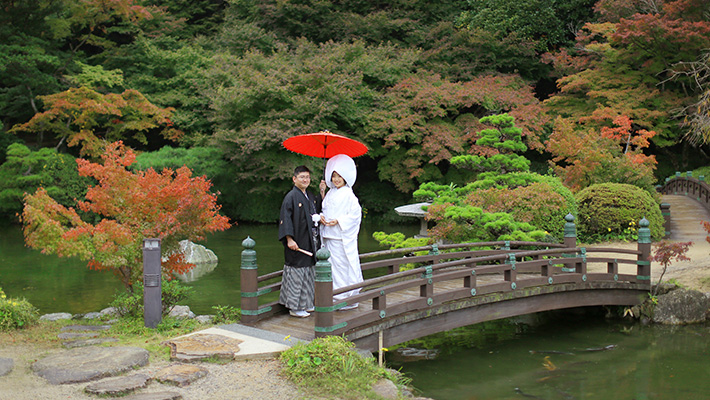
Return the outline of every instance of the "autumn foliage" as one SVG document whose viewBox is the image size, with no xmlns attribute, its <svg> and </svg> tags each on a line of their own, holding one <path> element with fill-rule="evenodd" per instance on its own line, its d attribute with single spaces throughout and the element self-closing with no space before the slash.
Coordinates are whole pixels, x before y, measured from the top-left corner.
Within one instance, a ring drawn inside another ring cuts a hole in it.
<svg viewBox="0 0 710 400">
<path fill-rule="evenodd" d="M 161 173 L 152 170 L 133 172 L 126 168 L 135 162 L 135 153 L 119 141 L 108 146 L 102 164 L 81 159 L 77 160 L 80 175 L 94 178 L 99 184 L 88 188 L 85 200 L 77 202 L 77 206 L 84 216 L 97 216 L 102 218 L 95 224 L 86 222 L 74 208 L 66 208 L 51 198 L 42 187 L 36 193 L 26 195 L 22 219 L 26 244 L 47 253 L 66 257 L 75 256 L 87 261 L 90 268 L 101 270 L 112 270 L 118 274 L 127 288 L 141 278 L 142 254 L 142 242 L 144 238 L 161 238 L 163 254 L 168 258 L 162 264 L 164 274 L 183 273 L 195 266 L 185 262 L 182 254 L 177 251 L 180 239 L 201 240 L 206 233 L 224 230 L 230 227 L 228 218 L 220 215 L 216 194 L 210 192 L 211 183 L 203 177 L 193 177 L 190 169 L 183 167 L 176 170 L 164 169 Z"/>
<path fill-rule="evenodd" d="M 585 126 L 560 117 L 556 120 L 553 133 L 550 137 L 547 146 L 549 152 L 553 155 L 552 164 L 556 172 L 567 186 L 576 191 L 594 184 L 608 182 L 632 184 L 650 190 L 655 180 L 653 174 L 656 164 L 655 156 L 645 156 L 644 151 L 649 145 L 649 139 L 654 136 L 655 132 L 636 127 L 631 119 L 624 115 L 613 118 L 614 126 L 597 129 Z"/>
<path fill-rule="evenodd" d="M 182 135 L 181 131 L 174 128 L 170 118 L 174 110 L 170 108 L 161 108 L 151 103 L 137 90 L 127 90 L 120 94 L 102 94 L 84 87 L 79 87 L 51 95 L 40 97 L 48 110 L 36 114 L 30 121 L 13 127 L 10 132 L 17 133 L 21 132 L 42 134 L 51 132 L 58 138 L 66 141 L 69 147 L 79 146 L 81 155 L 97 158 L 103 153 L 106 143 L 130 138 L 145 145 L 148 141 L 148 133 L 153 132 L 160 133 L 165 139 L 176 140 Z"/>
</svg>

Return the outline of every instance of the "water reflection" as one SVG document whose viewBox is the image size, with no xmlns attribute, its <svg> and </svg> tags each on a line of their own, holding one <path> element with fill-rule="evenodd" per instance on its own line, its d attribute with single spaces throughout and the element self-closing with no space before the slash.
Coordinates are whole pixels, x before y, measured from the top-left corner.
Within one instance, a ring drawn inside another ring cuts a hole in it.
<svg viewBox="0 0 710 400">
<path fill-rule="evenodd" d="M 190 282 L 194 282 L 205 275 L 209 274 L 211 272 L 218 266 L 218 262 L 204 263 L 196 263 L 194 268 L 186 273 L 180 274 L 175 274 L 175 276 L 183 282 L 187 283 Z"/>
</svg>

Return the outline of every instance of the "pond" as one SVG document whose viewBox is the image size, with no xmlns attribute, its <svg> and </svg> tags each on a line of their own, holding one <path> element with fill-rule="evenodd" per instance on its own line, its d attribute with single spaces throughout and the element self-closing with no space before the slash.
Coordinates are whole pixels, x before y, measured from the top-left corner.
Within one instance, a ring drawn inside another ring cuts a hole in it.
<svg viewBox="0 0 710 400">
<path fill-rule="evenodd" d="M 710 324 L 685 326 L 646 326 L 605 319 L 603 315 L 557 313 L 555 317 L 541 325 L 511 332 L 509 327 L 500 327 L 508 322 L 489 323 L 473 337 L 460 331 L 446 333 L 449 339 L 439 347 L 440 353 L 436 359 L 391 364 L 413 379 L 413 386 L 421 390 L 423 396 L 439 400 L 528 399 L 578 399 L 597 400 L 622 399 L 710 399 Z"/>
<path fill-rule="evenodd" d="M 36 250 L 25 247 L 21 229 L 15 225 L 0 230 L 0 285 L 8 296 L 25 298 L 38 308 L 41 313 L 67 312 L 72 313 L 84 313 L 100 310 L 108 306 L 117 292 L 123 290 L 120 280 L 110 272 L 101 272 L 87 269 L 85 262 L 75 258 L 62 258 L 52 255 L 45 255 Z M 200 243 L 215 252 L 219 260 L 218 266 L 187 285 L 194 288 L 194 293 L 185 303 L 197 314 L 208 314 L 215 313 L 211 306 L 220 305 L 240 306 L 240 270 L 242 242 L 248 235 L 255 240 L 259 274 L 280 270 L 283 266 L 283 247 L 277 239 L 277 224 L 241 224 L 226 231 L 209 235 L 206 240 Z M 389 233 L 402 232 L 409 236 L 416 234 L 419 228 L 418 223 L 407 225 L 382 225 L 373 220 L 364 220 L 359 237 L 359 248 L 362 253 L 384 249 L 372 238 L 372 232 L 381 231 Z"/>
</svg>

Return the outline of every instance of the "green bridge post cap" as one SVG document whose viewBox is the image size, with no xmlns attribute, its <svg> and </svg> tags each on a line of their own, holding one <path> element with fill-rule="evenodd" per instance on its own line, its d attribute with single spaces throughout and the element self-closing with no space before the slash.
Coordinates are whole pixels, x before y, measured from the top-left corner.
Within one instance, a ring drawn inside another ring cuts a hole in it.
<svg viewBox="0 0 710 400">
<path fill-rule="evenodd" d="M 576 237 L 576 225 L 574 224 L 575 216 L 570 213 L 568 213 L 564 218 L 566 222 L 564 226 L 564 237 Z"/>
<path fill-rule="evenodd" d="M 329 259 L 331 254 L 330 253 L 326 248 L 320 248 L 316 253 L 316 257 L 318 261 L 322 261 L 327 260 Z"/>
<path fill-rule="evenodd" d="M 255 242 L 249 235 L 247 238 L 245 238 L 242 242 L 242 246 L 246 249 L 250 249 L 250 250 L 254 248 L 256 243 Z"/>
<path fill-rule="evenodd" d="M 257 269 L 256 256 L 256 251 L 252 249 L 254 249 L 256 242 L 248 236 L 247 238 L 243 240 L 242 245 L 244 249 L 241 254 L 241 268 L 246 270 L 253 269 Z"/>
<path fill-rule="evenodd" d="M 699 175 L 698 178 L 699 181 L 704 182 L 705 176 L 703 175 Z"/>
<path fill-rule="evenodd" d="M 680 171 L 676 171 L 675 174 L 676 177 L 680 177 L 681 176 L 681 172 Z"/>
<path fill-rule="evenodd" d="M 639 221 L 638 238 L 638 243 L 651 243 L 651 235 L 649 227 L 651 223 L 644 217 Z"/>
<path fill-rule="evenodd" d="M 315 265 L 315 282 L 332 282 L 332 274 L 331 265 L 328 260 L 330 257 L 330 252 L 325 248 L 320 248 L 316 253 L 316 257 L 318 260 Z"/>
<path fill-rule="evenodd" d="M 686 174 L 687 177 L 692 177 L 692 171 L 687 171 Z"/>
</svg>

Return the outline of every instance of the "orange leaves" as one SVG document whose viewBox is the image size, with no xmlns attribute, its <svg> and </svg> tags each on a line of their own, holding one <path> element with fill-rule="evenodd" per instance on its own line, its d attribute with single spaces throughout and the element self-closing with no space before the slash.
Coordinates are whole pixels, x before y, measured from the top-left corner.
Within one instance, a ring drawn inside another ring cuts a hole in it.
<svg viewBox="0 0 710 400">
<path fill-rule="evenodd" d="M 85 87 L 81 87 L 50 95 L 41 97 L 46 106 L 46 111 L 36 114 L 29 122 L 12 127 L 11 132 L 47 132 L 55 134 L 59 138 L 66 138 L 68 147 L 81 146 L 79 154 L 97 158 L 104 152 L 105 143 L 130 137 L 142 143 L 147 143 L 147 133 L 159 133 L 168 140 L 176 140 L 183 135 L 181 131 L 174 128 L 170 119 L 174 110 L 170 108 L 161 108 L 152 104 L 137 90 L 127 90 L 120 94 L 102 94 Z"/>
<path fill-rule="evenodd" d="M 22 218 L 27 244 L 48 253 L 55 253 L 61 256 L 76 256 L 88 261 L 90 269 L 130 270 L 132 275 L 120 274 L 126 285 L 140 278 L 143 237 L 157 237 L 162 239 L 162 248 L 164 255 L 176 253 L 179 241 L 184 239 L 195 240 L 203 239 L 206 233 L 228 229 L 230 225 L 228 218 L 220 215 L 216 194 L 209 192 L 211 183 L 203 177 L 193 177 L 190 168 L 184 167 L 174 171 L 168 169 L 158 172 L 151 170 L 134 172 L 125 169 L 135 162 L 135 153 L 120 142 L 107 145 L 100 164 L 81 159 L 77 160 L 80 175 L 92 177 L 98 181 L 97 185 L 88 188 L 85 200 L 77 203 L 82 211 L 100 216 L 101 220 L 95 225 L 82 221 L 73 209 L 66 209 L 49 197 L 44 189 L 39 189 L 36 194 L 27 196 Z M 163 266 L 164 271 L 182 273 L 193 267 L 177 256 L 170 256 Z"/>
<path fill-rule="evenodd" d="M 548 150 L 553 156 L 554 167 L 567 186 L 574 190 L 578 190 L 595 183 L 610 182 L 634 184 L 644 188 L 650 188 L 654 180 L 653 173 L 656 164 L 655 157 L 643 154 L 643 149 L 649 146 L 649 140 L 656 132 L 637 129 L 630 118 L 622 115 L 614 118 L 614 127 L 604 127 L 599 131 L 560 117 L 555 122 L 554 130 L 548 142 Z"/>
</svg>

